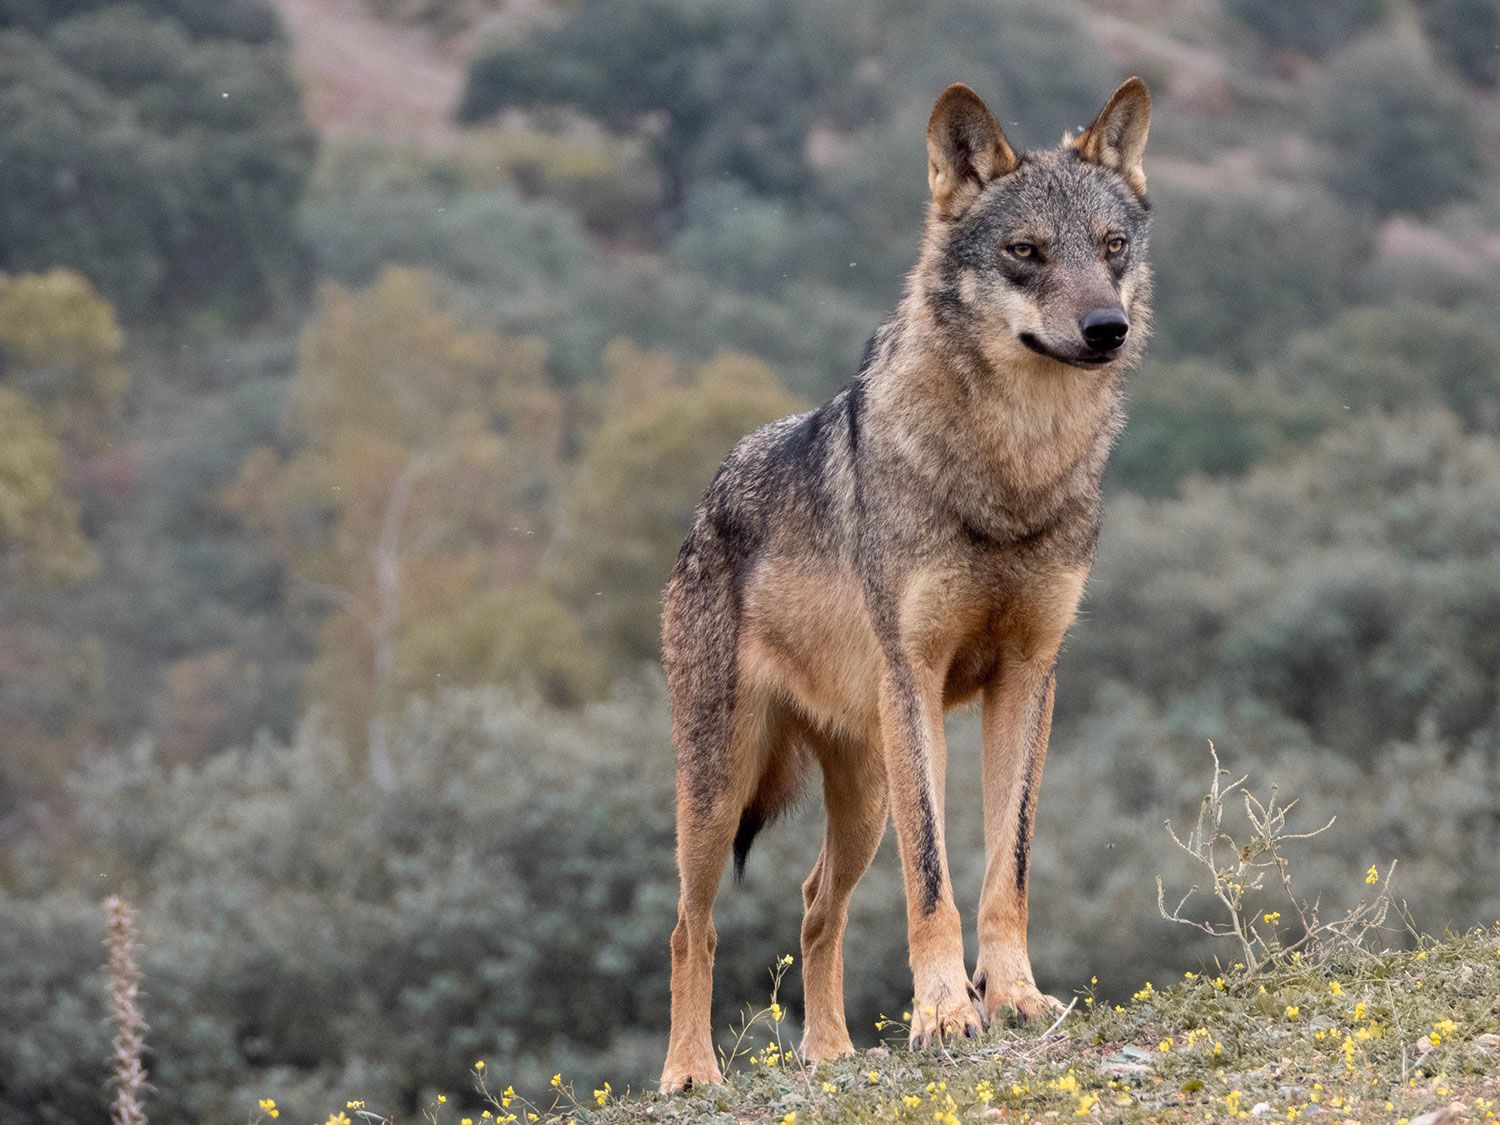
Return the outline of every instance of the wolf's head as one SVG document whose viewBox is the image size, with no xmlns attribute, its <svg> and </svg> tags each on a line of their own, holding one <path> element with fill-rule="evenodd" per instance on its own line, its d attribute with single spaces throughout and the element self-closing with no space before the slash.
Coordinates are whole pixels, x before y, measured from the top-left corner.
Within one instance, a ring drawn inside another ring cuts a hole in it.
<svg viewBox="0 0 1500 1125">
<path fill-rule="evenodd" d="M 1141 160 L 1148 133 L 1150 98 L 1143 80 L 1132 77 L 1118 88 L 1091 126 L 1052 149 L 1017 154 L 985 103 L 970 88 L 957 83 L 942 93 L 931 114 L 927 136 L 932 203 L 918 283 L 937 323 L 996 364 L 1031 353 L 1080 369 L 1129 364 L 1139 355 L 1149 317 L 1150 275 L 1147 263 L 1148 206 Z"/>
</svg>

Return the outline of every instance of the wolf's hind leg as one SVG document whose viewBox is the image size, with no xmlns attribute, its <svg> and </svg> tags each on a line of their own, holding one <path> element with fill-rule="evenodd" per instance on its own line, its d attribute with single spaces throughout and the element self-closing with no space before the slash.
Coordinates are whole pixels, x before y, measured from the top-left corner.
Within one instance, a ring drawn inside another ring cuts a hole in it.
<svg viewBox="0 0 1500 1125">
<path fill-rule="evenodd" d="M 724 1081 L 715 1056 L 711 1028 L 712 973 L 717 937 L 712 918 L 712 907 L 737 828 L 742 800 L 738 792 L 705 802 L 680 783 L 677 801 L 677 850 L 680 884 L 678 918 L 671 936 L 671 1026 L 668 1050 L 660 1083 L 662 1093 L 671 1093 L 695 1084 L 715 1084 Z"/>
<path fill-rule="evenodd" d="M 702 676 L 706 661 L 687 668 L 670 666 L 677 757 L 676 824 L 680 893 L 678 917 L 671 936 L 671 1026 L 667 1056 L 660 1083 L 662 1092 L 673 1092 L 694 1084 L 715 1084 L 724 1081 L 714 1051 L 711 1026 L 712 972 L 717 938 L 711 908 L 744 811 L 753 800 L 760 775 L 768 721 L 765 703 L 746 691 L 737 677 Z"/>
<path fill-rule="evenodd" d="M 842 948 L 850 896 L 876 853 L 888 820 L 886 785 L 878 749 L 824 740 L 818 745 L 823 768 L 827 828 L 820 857 L 803 887 L 805 914 L 801 932 L 806 1021 L 802 1050 L 804 1058 L 814 1063 L 854 1051 L 845 1016 Z"/>
</svg>

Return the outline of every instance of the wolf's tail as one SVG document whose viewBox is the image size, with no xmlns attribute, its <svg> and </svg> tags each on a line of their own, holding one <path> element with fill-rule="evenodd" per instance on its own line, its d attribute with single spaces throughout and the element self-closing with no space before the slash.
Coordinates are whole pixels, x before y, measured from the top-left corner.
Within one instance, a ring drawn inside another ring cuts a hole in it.
<svg viewBox="0 0 1500 1125">
<path fill-rule="evenodd" d="M 747 856 L 755 839 L 762 829 L 793 807 L 802 788 L 808 765 L 806 752 L 799 746 L 792 744 L 784 747 L 768 761 L 762 771 L 755 790 L 741 815 L 733 844 L 734 879 L 737 883 L 742 880 Z"/>
</svg>

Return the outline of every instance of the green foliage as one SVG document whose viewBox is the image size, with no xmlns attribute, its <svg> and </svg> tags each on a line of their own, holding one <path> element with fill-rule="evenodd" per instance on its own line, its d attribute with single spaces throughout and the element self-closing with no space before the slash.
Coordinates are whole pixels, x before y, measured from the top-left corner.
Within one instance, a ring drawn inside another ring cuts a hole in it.
<svg viewBox="0 0 1500 1125">
<path fill-rule="evenodd" d="M 564 540 L 561 583 L 595 635 L 619 664 L 626 666 L 659 653 L 658 608 L 661 590 L 708 481 L 731 447 L 750 430 L 794 411 L 798 403 L 783 390 L 774 373 L 758 360 L 732 353 L 716 357 L 684 373 L 671 357 L 644 353 L 625 340 L 612 345 L 605 358 L 612 375 L 599 424 L 566 502 L 568 533 Z"/>
<path fill-rule="evenodd" d="M 67 266 L 83 273 L 132 317 L 178 313 L 213 301 L 251 310 L 284 293 L 296 278 L 297 250 L 293 213 L 309 169 L 313 142 L 301 123 L 296 89 L 287 73 L 285 51 L 261 5 L 172 5 L 167 13 L 124 4 L 79 4 L 62 13 L 51 5 L 15 13 L 6 23 L 29 31 L 0 31 L 0 264 L 14 272 Z"/>
<path fill-rule="evenodd" d="M 1439 57 L 1454 68 L 1468 81 L 1488 90 L 1500 84 L 1500 52 L 1495 45 L 1500 42 L 1500 0 L 1429 0 L 1418 8 L 1423 24 Z"/>
<path fill-rule="evenodd" d="M 1500 652 L 1494 641 L 1500 590 L 1492 558 L 1500 548 L 1500 469 L 1492 437 L 1463 437 L 1452 415 L 1436 413 L 1409 420 L 1368 419 L 1325 435 L 1312 449 L 1234 482 L 1198 486 L 1179 500 L 1149 507 L 1131 498 L 1118 503 L 1090 588 L 1090 615 L 1109 622 L 1107 630 L 1080 629 L 1070 646 L 1071 674 L 1083 683 L 1125 682 L 1165 707 L 1196 716 L 1204 736 L 1269 745 L 1325 745 L 1362 762 L 1374 762 L 1392 739 L 1413 738 L 1429 727 L 1458 744 L 1494 744 Z"/>
<path fill-rule="evenodd" d="M 1372 409 L 1397 414 L 1413 412 L 1437 401 L 1452 410 L 1469 428 L 1500 431 L 1500 332 L 1488 310 L 1452 311 L 1405 303 L 1393 307 L 1350 309 L 1324 328 L 1308 330 L 1291 339 L 1284 357 L 1271 365 L 1285 396 L 1311 402 L 1320 400 L 1327 408 L 1361 413 Z"/>
<path fill-rule="evenodd" d="M 1316 124 L 1316 136 L 1325 149 L 1325 179 L 1331 189 L 1350 204 L 1367 206 L 1382 215 L 1400 211 L 1426 216 L 1452 202 L 1473 197 L 1482 161 L 1465 102 L 1450 82 L 1418 54 L 1396 43 L 1378 40 L 1345 51 L 1332 61 Z"/>
<path fill-rule="evenodd" d="M 1388 17 L 1388 0 L 1323 0 L 1310 4 L 1294 0 L 1228 0 L 1226 6 L 1229 13 L 1256 31 L 1274 48 L 1292 50 L 1314 57 L 1322 57 L 1382 23 Z"/>
<path fill-rule="evenodd" d="M 1294 191 L 1224 190 L 1168 182 L 1153 190 L 1156 210 L 1162 217 L 1153 230 L 1152 253 L 1156 285 L 1156 356 L 1206 355 L 1215 362 L 1245 366 L 1279 349 L 1293 331 L 1326 320 L 1348 299 L 1356 267 L 1368 251 L 1369 232 L 1335 200 L 1323 193 Z"/>
<path fill-rule="evenodd" d="M 1112 479 L 1126 489 L 1146 496 L 1170 496 L 1184 479 L 1193 476 L 1238 477 L 1291 441 L 1305 440 L 1322 427 L 1327 415 L 1281 393 L 1266 380 L 1227 372 L 1204 363 L 1191 361 L 1164 365 L 1151 364 L 1131 376 L 1129 422 L 1109 466 Z"/>
<path fill-rule="evenodd" d="M 1439 63 L 1369 40 L 1317 61 L 1386 19 L 1383 4 L 1230 4 L 1282 57 L 1244 51 L 1238 25 L 1039 0 L 589 1 L 498 22 L 512 38 L 479 51 L 469 75 L 469 125 L 454 135 L 357 135 L 320 102 L 331 139 L 299 211 L 312 151 L 268 0 L 0 0 L 0 605 L 0 946 L 0 1120 L 77 1121 L 103 1117 L 97 891 L 124 891 L 142 907 L 156 1120 L 237 1120 L 272 1093 L 295 1121 L 367 1096 L 407 1117 L 481 1058 L 536 1090 L 554 1073 L 640 1084 L 659 1066 L 666 1022 L 666 939 L 675 906 L 666 699 L 631 692 L 655 653 L 659 594 L 689 516 L 724 451 L 748 430 L 844 382 L 910 268 L 927 196 L 923 128 L 934 94 L 955 78 L 981 91 L 1019 145 L 1045 144 L 1088 119 L 1123 71 L 1146 73 L 1158 97 L 1150 171 L 1158 312 L 1151 364 L 1135 374 L 1091 596 L 1062 658 L 1057 731 L 1033 863 L 1035 962 L 1044 986 L 1064 994 L 1098 973 L 1111 1000 L 1213 954 L 1155 916 L 1154 875 L 1185 886 L 1158 825 L 1191 816 L 1208 736 L 1339 829 L 1312 846 L 1304 890 L 1339 904 L 1370 862 L 1399 857 L 1413 908 L 1431 926 L 1500 917 L 1496 854 L 1500 505 L 1491 168 L 1468 138 L 1469 82 L 1488 82 L 1478 0 L 1430 0 L 1417 10 Z M 766 964 L 797 947 L 800 879 L 816 858 L 821 820 L 815 796 L 758 844 L 743 886 L 720 897 L 716 1027 L 764 996 Z M 899 869 L 888 846 L 855 899 L 847 946 L 849 1009 L 859 1043 L 909 980 Z M 950 861 L 961 904 L 976 900 L 983 860 L 977 722 L 952 719 Z M 1181 993 L 1089 1027 L 1116 1043 L 1204 1026 L 1216 1011 L 1247 1038 L 1258 999 Z M 369 0 L 384 13 L 445 33 L 489 0 Z M 1206 1077 L 1175 1050 L 1153 1063 L 1165 1098 Z M 840 1068 L 839 1099 L 875 1108 L 888 1091 Z M 1055 1091 L 1015 1109 L 1076 1111 Z M 796 972 L 783 1031 L 796 1041 Z M 1291 974 L 1287 1002 L 1313 1006 Z"/>
<path fill-rule="evenodd" d="M 497 588 L 513 587 L 534 568 L 559 465 L 561 409 L 544 380 L 545 345 L 536 339 L 508 339 L 467 325 L 448 310 L 439 280 L 429 274 L 390 266 L 368 291 L 357 295 L 331 284 L 305 337 L 300 370 L 291 392 L 289 456 L 265 447 L 251 454 L 228 500 L 233 509 L 265 535 L 273 555 L 294 579 L 300 601 L 334 610 L 321 620 L 318 660 L 310 675 L 312 695 L 331 706 L 349 729 L 380 719 L 412 691 L 433 682 L 470 683 L 501 673 L 542 684 L 567 701 L 599 689 L 577 631 L 557 633 L 561 608 L 494 595 Z"/>
<path fill-rule="evenodd" d="M 66 582 L 86 576 L 97 562 L 80 526 L 78 505 L 65 482 L 63 449 L 39 408 L 24 396 L 0 386 L 0 553 L 5 571 L 13 578 L 16 572 L 39 573 Z"/>
<path fill-rule="evenodd" d="M 786 0 L 699 5 L 673 0 L 590 0 L 570 8 L 562 22 L 519 41 L 497 43 L 475 56 L 458 113 L 461 120 L 476 122 L 505 107 L 567 106 L 595 117 L 612 129 L 636 128 L 648 116 L 660 122 L 652 149 L 665 181 L 669 205 L 680 204 L 689 181 L 700 176 L 729 175 L 768 191 L 797 190 L 807 182 L 804 145 L 813 124 L 848 125 L 867 112 L 878 90 L 859 70 L 861 51 L 874 29 L 868 12 L 841 0 L 809 6 Z M 787 88 L 799 89 L 795 103 L 785 98 Z"/>
</svg>

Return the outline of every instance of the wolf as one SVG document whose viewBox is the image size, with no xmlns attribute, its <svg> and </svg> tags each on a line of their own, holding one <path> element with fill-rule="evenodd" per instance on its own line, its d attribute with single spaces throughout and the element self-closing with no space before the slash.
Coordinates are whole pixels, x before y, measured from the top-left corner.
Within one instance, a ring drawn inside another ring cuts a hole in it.
<svg viewBox="0 0 1500 1125">
<path fill-rule="evenodd" d="M 857 376 L 822 407 L 772 423 L 741 440 L 724 461 L 696 512 L 664 595 L 663 648 L 676 756 L 676 821 L 680 900 L 671 940 L 671 1029 L 661 1091 L 721 1082 L 709 1023 L 716 934 L 711 909 L 730 853 L 740 874 L 756 832 L 789 806 L 813 763 L 821 768 L 827 827 L 818 861 L 803 885 L 804 1058 L 814 1063 L 853 1051 L 844 1012 L 842 942 L 850 897 L 893 819 L 903 875 L 913 996 L 910 1042 L 915 1049 L 978 1033 L 984 1020 L 1044 1018 L 1061 1007 L 1035 984 L 1027 950 L 1028 862 L 1053 707 L 1055 661 L 1079 604 L 1099 536 L 1101 476 L 1123 421 L 1122 376 L 1140 357 L 1151 309 L 1146 179 L 1141 166 L 1151 111 L 1146 83 L 1131 77 L 1116 90 L 1092 124 L 1051 149 L 1017 152 L 984 102 L 964 84 L 951 85 L 935 102 L 926 132 L 930 197 L 919 257 L 894 316 L 874 333 Z M 978 911 L 978 964 L 969 976 L 945 848 L 945 710 L 974 701 L 982 706 L 985 873 Z"/>
</svg>

